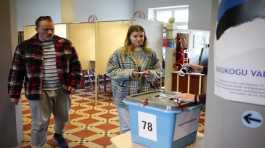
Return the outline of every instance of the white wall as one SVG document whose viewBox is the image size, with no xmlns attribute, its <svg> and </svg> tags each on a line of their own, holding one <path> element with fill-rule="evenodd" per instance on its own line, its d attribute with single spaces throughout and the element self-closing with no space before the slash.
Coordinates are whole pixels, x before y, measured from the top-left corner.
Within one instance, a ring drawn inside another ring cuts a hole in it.
<svg viewBox="0 0 265 148">
<path fill-rule="evenodd" d="M 181 5 L 190 5 L 190 21 L 189 28 L 191 29 L 210 30 L 211 9 L 212 5 L 212 0 L 72 0 L 74 5 L 74 21 L 79 22 L 86 22 L 89 16 L 93 14 L 97 16 L 99 20 L 126 20 L 132 17 L 134 11 L 141 10 L 147 14 L 149 8 L 168 6 Z M 17 25 L 19 30 L 23 30 L 22 29 L 24 25 L 32 25 L 37 17 L 43 15 L 51 15 L 55 23 L 60 23 L 62 19 L 61 10 L 61 0 L 16 0 L 17 12 Z"/>
<path fill-rule="evenodd" d="M 2 54 L 0 56 L 0 64 L 1 62 L 0 69 L 1 70 L 0 77 L 1 84 L 0 87 L 0 129 L 1 133 L 0 138 L 0 147 L 9 148 L 11 148 L 16 147 L 19 141 L 17 136 L 19 134 L 21 135 L 19 138 L 21 138 L 22 132 L 21 134 L 22 129 L 20 130 L 16 124 L 19 119 L 21 122 L 21 117 L 16 116 L 16 109 L 14 104 L 10 102 L 7 91 L 7 81 L 9 70 L 9 68 L 12 56 L 12 52 L 11 48 L 14 46 L 11 44 L 15 43 L 15 25 L 16 21 L 12 19 L 16 18 L 15 15 L 13 6 L 14 2 L 13 0 L 8 0 L 10 1 L 1 1 L 0 9 L 1 11 L 0 15 L 0 19 L 5 21 L 1 21 L 0 34 L 0 50 Z"/>
<path fill-rule="evenodd" d="M 148 8 L 163 7 L 169 6 L 184 5 L 189 5 L 190 7 L 189 20 L 190 20 L 189 24 L 189 28 L 192 29 L 206 30 L 210 30 L 211 22 L 211 16 L 212 0 L 133 0 L 135 1 L 134 5 L 134 9 L 135 11 L 139 10 L 144 11 L 147 16 L 148 14 Z"/>
<path fill-rule="evenodd" d="M 17 26 L 18 30 L 23 30 L 23 26 L 28 25 L 32 25 L 34 24 L 36 19 L 40 16 L 47 15 L 51 16 L 54 22 L 56 23 L 60 23 L 61 21 L 61 1 L 59 0 L 16 0 L 17 14 Z"/>
<path fill-rule="evenodd" d="M 97 16 L 99 20 L 125 20 L 130 19 L 133 13 L 133 7 L 134 3 L 132 2 L 135 0 L 75 0 L 74 4 L 75 5 L 74 7 L 75 21 L 80 22 L 87 22 L 89 16 L 93 14 Z"/>
</svg>

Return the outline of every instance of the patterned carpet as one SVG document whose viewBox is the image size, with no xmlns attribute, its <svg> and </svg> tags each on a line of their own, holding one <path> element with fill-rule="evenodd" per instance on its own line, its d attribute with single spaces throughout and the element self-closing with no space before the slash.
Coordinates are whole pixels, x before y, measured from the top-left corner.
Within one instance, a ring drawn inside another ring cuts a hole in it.
<svg viewBox="0 0 265 148">
<path fill-rule="evenodd" d="M 94 101 L 94 93 L 88 92 L 82 90 L 72 96 L 72 103 L 70 115 L 70 121 L 66 126 L 64 135 L 68 142 L 71 148 L 112 148 L 110 138 L 115 136 L 119 134 L 119 124 L 116 110 L 114 105 L 111 100 L 109 95 L 102 96 L 98 98 L 98 102 L 96 104 Z M 29 107 L 28 101 L 25 99 L 22 100 L 23 124 L 23 141 L 22 148 L 30 148 L 30 140 L 31 118 L 31 113 Z M 48 141 L 46 146 L 44 147 L 51 148 L 55 147 L 53 140 L 52 141 L 54 121 L 52 116 L 48 130 Z M 198 132 L 203 133 L 204 131 L 204 112 L 201 115 L 199 127 Z"/>
</svg>

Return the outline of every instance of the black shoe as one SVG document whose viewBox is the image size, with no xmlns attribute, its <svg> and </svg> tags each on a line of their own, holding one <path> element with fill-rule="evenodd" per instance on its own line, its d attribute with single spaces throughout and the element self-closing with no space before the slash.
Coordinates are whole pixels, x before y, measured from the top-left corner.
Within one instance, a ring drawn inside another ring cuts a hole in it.
<svg viewBox="0 0 265 148">
<path fill-rule="evenodd" d="M 54 141 L 58 147 L 59 146 L 61 148 L 69 148 L 67 143 L 63 136 L 60 134 L 55 133 L 53 137 Z"/>
</svg>

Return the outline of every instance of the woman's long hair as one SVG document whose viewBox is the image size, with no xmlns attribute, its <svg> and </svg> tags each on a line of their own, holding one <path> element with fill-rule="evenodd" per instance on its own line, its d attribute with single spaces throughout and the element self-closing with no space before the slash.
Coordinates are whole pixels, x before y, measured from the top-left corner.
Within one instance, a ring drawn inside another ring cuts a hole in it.
<svg viewBox="0 0 265 148">
<path fill-rule="evenodd" d="M 124 47 L 122 49 L 123 54 L 127 54 L 131 52 L 132 51 L 131 47 L 132 49 L 132 43 L 130 39 L 131 34 L 134 32 L 144 32 L 144 42 L 142 46 L 141 46 L 146 53 L 150 53 L 151 51 L 151 49 L 149 48 L 147 48 L 147 39 L 144 28 L 142 26 L 138 25 L 131 25 L 128 30 L 124 44 Z"/>
</svg>

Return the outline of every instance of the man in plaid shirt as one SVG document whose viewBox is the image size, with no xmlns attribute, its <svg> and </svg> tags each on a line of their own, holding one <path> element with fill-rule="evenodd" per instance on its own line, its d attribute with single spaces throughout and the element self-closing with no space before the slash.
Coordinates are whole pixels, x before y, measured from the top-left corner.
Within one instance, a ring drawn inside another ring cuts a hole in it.
<svg viewBox="0 0 265 148">
<path fill-rule="evenodd" d="M 37 34 L 36 34 L 31 38 L 18 45 L 15 51 L 8 79 L 8 91 L 11 101 L 18 104 L 22 88 L 24 83 L 25 94 L 29 101 L 32 117 L 31 143 L 33 147 L 42 147 L 45 145 L 49 120 L 52 112 L 54 114 L 55 122 L 55 129 L 54 140 L 59 147 L 69 147 L 63 137 L 63 131 L 65 123 L 68 121 L 68 115 L 70 108 L 70 99 L 69 94 L 74 92 L 77 85 L 80 81 L 81 68 L 76 51 L 69 41 L 58 36 L 54 35 L 54 25 L 50 16 L 41 16 L 35 22 Z"/>
</svg>

